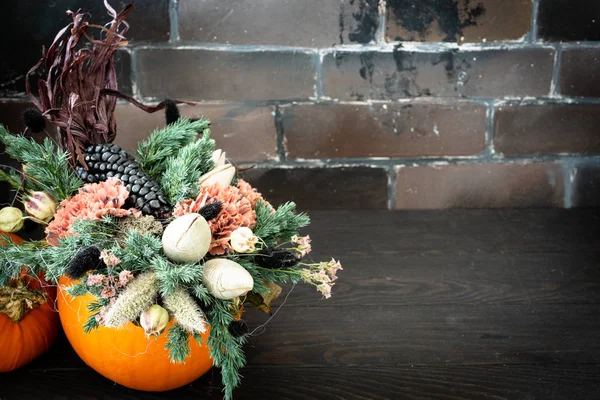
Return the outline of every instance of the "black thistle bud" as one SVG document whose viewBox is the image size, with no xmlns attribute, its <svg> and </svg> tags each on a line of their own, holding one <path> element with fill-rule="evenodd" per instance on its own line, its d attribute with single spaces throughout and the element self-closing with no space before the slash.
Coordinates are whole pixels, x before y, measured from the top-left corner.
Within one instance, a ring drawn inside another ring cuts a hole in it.
<svg viewBox="0 0 600 400">
<path fill-rule="evenodd" d="M 239 337 L 248 334 L 249 330 L 248 326 L 245 321 L 241 320 L 237 320 L 232 322 L 229 324 L 228 329 L 231 335 L 235 337 Z"/>
<path fill-rule="evenodd" d="M 171 99 L 167 99 L 164 101 L 165 105 L 165 112 L 166 124 L 169 125 L 176 122 L 180 117 L 180 113 L 176 103 L 172 100 Z"/>
<path fill-rule="evenodd" d="M 217 217 L 222 210 L 222 203 L 220 202 L 214 202 L 216 203 L 211 203 L 206 205 L 199 210 L 199 214 L 207 221 L 209 221 Z"/>
<path fill-rule="evenodd" d="M 83 275 L 86 271 L 93 270 L 106 266 L 100 257 L 101 252 L 99 248 L 95 246 L 81 247 L 76 254 L 67 265 L 66 274 L 73 279 L 77 279 Z"/>
<path fill-rule="evenodd" d="M 255 257 L 255 262 L 260 266 L 264 268 L 275 269 L 285 269 L 294 267 L 299 261 L 299 260 L 294 253 L 288 250 L 269 248 L 267 248 L 260 251 Z"/>
<path fill-rule="evenodd" d="M 41 132 L 45 129 L 46 120 L 40 111 L 36 108 L 29 108 L 24 110 L 22 114 L 22 119 L 25 124 L 32 132 L 37 133 Z"/>
</svg>

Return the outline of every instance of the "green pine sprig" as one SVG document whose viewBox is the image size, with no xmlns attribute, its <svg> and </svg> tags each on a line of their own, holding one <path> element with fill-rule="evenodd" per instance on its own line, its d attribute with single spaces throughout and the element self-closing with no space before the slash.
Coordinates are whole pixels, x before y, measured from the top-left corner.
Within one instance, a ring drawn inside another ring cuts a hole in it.
<svg viewBox="0 0 600 400">
<path fill-rule="evenodd" d="M 294 202 L 287 202 L 279 206 L 273 214 L 271 208 L 261 200 L 256 204 L 256 224 L 254 230 L 254 234 L 259 237 L 268 246 L 272 246 L 279 240 L 283 239 L 288 240 L 292 236 L 298 234 L 300 228 L 309 225 L 310 220 L 307 214 L 303 213 L 295 213 L 296 205 Z"/>
<path fill-rule="evenodd" d="M 201 280 L 204 266 L 199 264 L 176 264 L 171 262 L 162 256 L 155 256 L 150 262 L 150 267 L 155 271 L 159 284 L 159 290 L 162 296 L 166 296 L 173 293 L 179 286 L 197 286 L 202 285 Z"/>
<path fill-rule="evenodd" d="M 186 359 L 190 354 L 189 333 L 184 328 L 177 324 L 174 324 L 169 330 L 167 336 L 167 341 L 165 348 L 169 353 L 170 361 L 173 363 L 184 363 Z"/>
<path fill-rule="evenodd" d="M 237 337 L 233 337 L 229 331 L 228 326 L 234 319 L 230 312 L 229 301 L 215 300 L 207 315 L 211 329 L 208 341 L 211 357 L 213 358 L 215 365 L 221 369 L 222 381 L 226 400 L 232 399 L 233 390 L 239 385 L 241 378 L 239 371 L 245 364 L 246 360 L 242 348 L 246 341 L 244 336 Z"/>
<path fill-rule="evenodd" d="M 4 126 L 0 125 L 0 140 L 6 147 L 7 154 L 24 165 L 25 188 L 32 191 L 43 191 L 49 194 L 59 202 L 69 197 L 83 186 L 83 182 L 69 167 L 70 156 L 52 143 L 47 137 L 41 145 L 32 139 L 19 135 L 11 135 Z M 17 177 L 14 173 L 8 176 L 12 181 Z"/>
<path fill-rule="evenodd" d="M 185 146 L 175 155 L 167 159 L 164 163 L 165 169 L 159 181 L 159 183 L 168 200 L 171 204 L 175 204 L 185 199 L 196 197 L 199 192 L 198 180 L 201 176 L 213 168 L 214 164 L 211 159 L 215 146 L 214 140 L 210 138 L 210 134 L 207 130 L 202 137 L 196 141 Z"/>
<path fill-rule="evenodd" d="M 194 121 L 186 118 L 180 118 L 174 123 L 170 124 L 164 128 L 155 130 L 147 139 L 139 143 L 137 152 L 138 158 L 138 162 L 143 171 L 149 175 L 155 180 L 159 179 L 166 169 L 166 161 L 170 158 L 176 156 L 182 148 L 195 141 L 199 133 L 209 129 L 211 123 L 207 120 L 202 118 Z"/>
</svg>

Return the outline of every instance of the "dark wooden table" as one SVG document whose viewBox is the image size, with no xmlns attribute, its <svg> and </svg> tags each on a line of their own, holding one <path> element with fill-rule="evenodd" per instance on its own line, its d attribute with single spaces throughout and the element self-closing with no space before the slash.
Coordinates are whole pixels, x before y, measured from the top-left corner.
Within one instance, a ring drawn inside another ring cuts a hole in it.
<svg viewBox="0 0 600 400">
<path fill-rule="evenodd" d="M 297 286 L 279 312 L 261 335 L 251 338 L 246 348 L 248 362 L 241 387 L 235 393 L 235 399 L 600 399 L 600 210 L 536 210 L 466 211 L 404 212 L 367 211 L 312 212 L 313 259 L 340 257 L 344 267 L 331 299 L 323 300 L 312 288 Z M 189 386 L 167 393 L 146 393 L 125 389 L 90 370 L 75 354 L 63 336 L 49 353 L 18 371 L 0 376 L 0 399 L 58 399 L 75 398 L 108 399 L 221 399 L 220 375 L 215 369 Z M 247 318 L 252 327 L 264 322 L 267 316 L 249 311 Z"/>
</svg>

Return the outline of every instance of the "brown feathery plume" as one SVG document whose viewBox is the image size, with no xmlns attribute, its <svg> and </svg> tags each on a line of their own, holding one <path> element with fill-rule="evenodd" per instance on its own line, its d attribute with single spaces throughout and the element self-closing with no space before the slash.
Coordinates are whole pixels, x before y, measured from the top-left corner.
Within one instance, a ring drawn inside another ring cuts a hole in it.
<svg viewBox="0 0 600 400">
<path fill-rule="evenodd" d="M 122 98 L 128 100 L 146 112 L 154 112 L 164 108 L 163 102 L 154 107 L 146 106 L 119 92 L 114 60 L 115 51 L 129 43 L 124 36 L 130 26 L 124 21 L 134 8 L 131 3 L 118 13 L 104 0 L 108 13 L 114 19 L 105 27 L 89 23 L 89 13 L 66 11 L 74 20 L 59 32 L 47 52 L 42 47 L 42 59 L 28 72 L 26 80 L 26 91 L 33 104 L 42 112 L 45 117 L 58 127 L 60 147 L 70 153 L 72 165 L 77 161 L 84 166 L 83 154 L 86 146 L 112 142 L 116 135 L 116 123 L 114 114 L 117 98 Z M 30 86 L 30 75 L 39 70 L 43 63 L 43 68 L 38 83 L 39 100 L 33 93 Z M 95 39 L 89 32 L 93 28 L 102 31 L 102 39 Z"/>
</svg>

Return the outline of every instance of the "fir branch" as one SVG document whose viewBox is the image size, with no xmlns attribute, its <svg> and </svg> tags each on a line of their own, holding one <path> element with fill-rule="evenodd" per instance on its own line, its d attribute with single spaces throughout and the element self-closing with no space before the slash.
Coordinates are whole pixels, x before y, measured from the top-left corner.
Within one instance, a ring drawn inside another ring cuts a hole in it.
<svg viewBox="0 0 600 400">
<path fill-rule="evenodd" d="M 169 351 L 169 355 L 171 363 L 183 363 L 190 354 L 189 337 L 189 333 L 181 326 L 176 324 L 169 328 L 167 338 L 168 340 L 164 348 Z"/>
<path fill-rule="evenodd" d="M 162 246 L 161 239 L 150 234 L 142 234 L 132 229 L 128 233 L 123 246 L 115 245 L 109 250 L 122 261 L 118 266 L 119 270 L 127 270 L 134 272 L 145 270 L 155 257 L 159 256 L 162 250 Z"/>
<path fill-rule="evenodd" d="M 2 240 L 6 245 L 0 246 L 0 286 L 6 286 L 10 280 L 19 277 L 24 265 L 33 268 L 34 271 L 38 271 L 43 263 L 43 259 L 41 256 L 39 244 L 32 242 L 25 242 L 17 246 L 8 235 L 2 235 Z"/>
<path fill-rule="evenodd" d="M 24 164 L 25 187 L 29 190 L 36 191 L 43 191 L 49 194 L 59 202 L 69 197 L 83 185 L 83 181 L 69 168 L 69 155 L 56 147 L 47 137 L 41 145 L 37 143 L 32 139 L 26 138 L 21 135 L 12 135 L 0 124 L 0 140 L 6 147 L 6 153 L 16 160 Z"/>
<path fill-rule="evenodd" d="M 171 314 L 180 326 L 190 333 L 202 333 L 206 332 L 207 326 L 204 314 L 198 305 L 188 293 L 187 291 L 181 288 L 177 288 L 174 292 L 163 297 L 163 305 Z"/>
<path fill-rule="evenodd" d="M 204 131 L 210 127 L 210 122 L 205 119 L 200 119 L 193 121 L 186 118 L 180 118 L 174 123 L 169 125 L 164 128 L 156 130 L 145 140 L 139 143 L 137 152 L 138 158 L 138 162 L 143 171 L 156 180 L 161 176 L 166 169 L 166 161 L 171 157 L 176 156 L 181 149 L 194 141 L 200 132 Z"/>
<path fill-rule="evenodd" d="M 159 290 L 162 296 L 165 296 L 171 294 L 181 285 L 185 286 L 192 285 L 196 285 L 201 282 L 204 266 L 199 264 L 174 264 L 162 256 L 156 256 L 151 260 L 150 265 L 155 272 L 158 279 Z"/>
<path fill-rule="evenodd" d="M 10 169 L 8 173 L 0 169 L 0 181 L 7 182 L 13 189 L 18 190 L 22 189 L 21 177 L 20 173 L 13 169 Z"/>
<path fill-rule="evenodd" d="M 212 297 L 209 293 L 207 288 L 201 283 L 197 283 L 190 288 L 193 295 L 201 301 L 206 305 L 210 304 L 212 301 Z"/>
<path fill-rule="evenodd" d="M 309 217 L 304 213 L 295 213 L 296 204 L 293 202 L 288 202 L 279 206 L 273 214 L 271 210 L 263 201 L 259 201 L 256 206 L 256 225 L 253 231 L 255 235 L 261 238 L 267 246 L 272 246 L 279 240 L 283 239 L 287 241 L 294 235 L 298 234 L 300 228 L 306 226 L 310 223 Z"/>
<path fill-rule="evenodd" d="M 245 364 L 245 357 L 243 353 L 242 347 L 245 342 L 244 336 L 236 337 L 232 336 L 228 328 L 229 324 L 234 320 L 233 316 L 229 313 L 229 302 L 220 300 L 217 300 L 208 312 L 208 316 L 211 327 L 208 343 L 210 349 L 210 353 L 216 366 L 221 368 L 222 381 L 224 386 L 225 400 L 231 400 L 233 390 L 239 385 L 241 378 L 239 371 Z"/>
<path fill-rule="evenodd" d="M 252 260 L 247 257 L 242 257 L 235 255 L 231 255 L 229 258 L 244 267 L 251 275 L 254 281 L 253 291 L 263 294 L 269 294 L 270 289 L 264 286 L 262 282 L 269 282 L 281 284 L 292 283 L 296 283 L 300 281 L 302 276 L 300 269 L 270 269 L 261 267 L 255 264 Z"/>
<path fill-rule="evenodd" d="M 96 317 L 97 313 L 92 315 L 91 314 L 89 318 L 88 319 L 84 324 L 83 329 L 84 327 L 84 333 L 88 334 L 89 333 L 99 327 L 99 324 L 95 317 Z"/>
<path fill-rule="evenodd" d="M 212 168 L 215 165 L 211 159 L 215 145 L 214 140 L 210 139 L 210 135 L 207 130 L 202 138 L 185 146 L 174 156 L 167 159 L 165 163 L 165 169 L 159 181 L 160 185 L 171 204 L 174 204 L 187 198 L 197 197 L 199 191 L 199 187 L 198 182 L 201 176 Z"/>
<path fill-rule="evenodd" d="M 86 295 L 88 292 L 87 285 L 83 283 L 79 283 L 73 285 L 66 290 L 67 294 L 74 297 Z M 90 309 L 89 305 L 87 309 Z"/>
<path fill-rule="evenodd" d="M 202 346 L 203 344 L 203 338 L 201 334 L 199 333 L 194 333 L 193 336 L 194 340 L 198 343 L 199 346 Z"/>
</svg>

